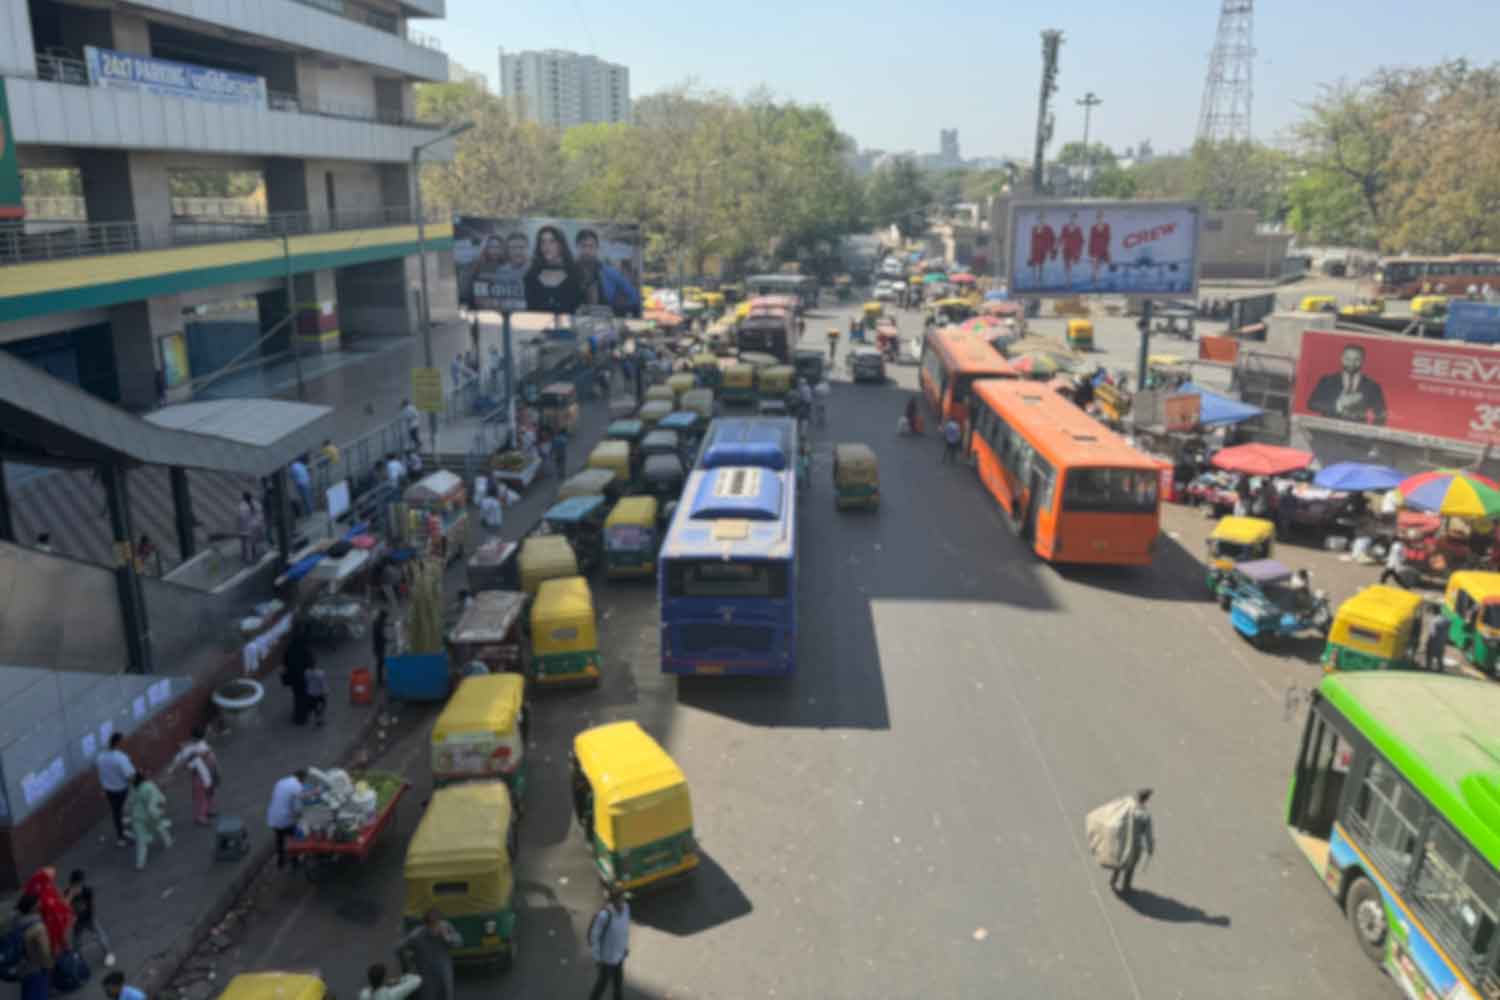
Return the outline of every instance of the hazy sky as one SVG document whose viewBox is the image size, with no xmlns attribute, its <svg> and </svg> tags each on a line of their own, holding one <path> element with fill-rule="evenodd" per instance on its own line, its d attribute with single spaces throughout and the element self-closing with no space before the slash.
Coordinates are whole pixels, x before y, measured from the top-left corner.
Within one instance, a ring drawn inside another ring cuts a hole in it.
<svg viewBox="0 0 1500 1000">
<path fill-rule="evenodd" d="M 940 127 L 958 127 L 963 156 L 1026 155 L 1032 145 L 1040 67 L 1040 29 L 1056 26 L 1066 33 L 1060 63 L 1055 144 L 1081 138 L 1084 112 L 1073 102 L 1092 89 L 1105 103 L 1094 111 L 1092 136 L 1117 148 L 1150 139 L 1159 152 L 1186 146 L 1195 131 L 1207 61 L 1215 33 L 1219 0 L 1121 3 L 1117 0 L 1071 0 L 1066 3 L 881 0 L 823 8 L 785 0 L 690 5 L 666 0 L 513 2 L 447 0 L 448 18 L 416 25 L 440 37 L 449 56 L 496 81 L 499 50 L 558 48 L 590 53 L 629 66 L 634 98 L 683 82 L 740 95 L 763 84 L 780 97 L 828 106 L 841 129 L 869 148 L 936 152 Z M 1263 1 L 1257 5 L 1254 128 L 1257 139 L 1275 139 L 1323 83 L 1359 78 L 1381 65 L 1422 65 L 1450 56 L 1490 61 L 1500 34 L 1500 4 L 1476 2 L 1430 17 L 1408 0 Z"/>
</svg>

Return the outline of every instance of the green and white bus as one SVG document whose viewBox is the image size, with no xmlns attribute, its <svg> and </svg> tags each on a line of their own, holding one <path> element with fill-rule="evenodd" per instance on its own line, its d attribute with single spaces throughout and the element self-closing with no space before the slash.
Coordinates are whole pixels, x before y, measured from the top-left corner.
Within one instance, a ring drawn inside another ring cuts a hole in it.
<svg viewBox="0 0 1500 1000">
<path fill-rule="evenodd" d="M 1500 686 L 1483 680 L 1400 672 L 1328 675 L 1313 695 L 1288 797 L 1287 822 L 1292 836 L 1341 905 L 1366 953 L 1386 970 L 1412 1000 L 1500 1000 Z"/>
</svg>

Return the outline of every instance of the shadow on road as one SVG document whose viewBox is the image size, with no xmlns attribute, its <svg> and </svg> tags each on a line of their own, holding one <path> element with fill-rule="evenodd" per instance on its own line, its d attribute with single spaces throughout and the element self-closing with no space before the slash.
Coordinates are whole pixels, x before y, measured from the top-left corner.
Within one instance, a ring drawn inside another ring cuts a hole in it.
<svg viewBox="0 0 1500 1000">
<path fill-rule="evenodd" d="M 1175 539 L 1163 532 L 1158 538 L 1158 550 L 1153 564 L 1148 567 L 1086 566 L 1059 565 L 1057 569 L 1060 575 L 1076 583 L 1147 601 L 1202 602 L 1210 597 L 1204 583 L 1207 567 Z"/>
<path fill-rule="evenodd" d="M 632 921 L 678 936 L 684 937 L 717 927 L 749 914 L 754 907 L 729 874 L 708 853 L 700 853 L 700 867 L 682 884 L 666 888 L 659 893 L 638 895 L 631 905 Z"/>
<path fill-rule="evenodd" d="M 1134 911 L 1149 918 L 1170 923 L 1196 923 L 1223 928 L 1231 927 L 1231 918 L 1226 915 L 1210 915 L 1201 908 L 1144 889 L 1136 889 L 1121 896 L 1122 901 Z"/>
</svg>

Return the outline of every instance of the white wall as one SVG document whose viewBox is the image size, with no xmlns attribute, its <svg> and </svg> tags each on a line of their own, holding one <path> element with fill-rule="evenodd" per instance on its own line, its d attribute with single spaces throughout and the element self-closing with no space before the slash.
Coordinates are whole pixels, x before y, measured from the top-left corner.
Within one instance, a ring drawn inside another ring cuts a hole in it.
<svg viewBox="0 0 1500 1000">
<path fill-rule="evenodd" d="M 325 109 L 334 109 L 341 113 L 354 113 L 373 114 L 376 106 L 375 79 L 368 67 L 348 65 L 342 65 L 336 68 L 317 67 L 315 84 L 318 105 Z"/>
<path fill-rule="evenodd" d="M 33 39 L 27 0 L 0 0 L 0 75 L 34 76 L 36 72 Z"/>
</svg>

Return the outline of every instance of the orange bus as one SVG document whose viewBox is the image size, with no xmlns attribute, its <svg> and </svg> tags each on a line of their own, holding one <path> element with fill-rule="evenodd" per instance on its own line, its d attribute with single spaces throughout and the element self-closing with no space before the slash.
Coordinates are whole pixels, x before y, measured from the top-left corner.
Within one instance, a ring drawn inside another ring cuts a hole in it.
<svg viewBox="0 0 1500 1000">
<path fill-rule="evenodd" d="M 929 333 L 924 340 L 920 362 L 920 382 L 925 396 L 937 415 L 939 425 L 949 419 L 956 419 L 966 433 L 974 384 L 977 379 L 1018 378 L 1017 372 L 983 336 L 945 327 Z"/>
<path fill-rule="evenodd" d="M 1380 258 L 1375 278 L 1375 290 L 1378 297 L 1406 299 L 1421 294 L 1464 295 L 1470 287 L 1480 288 L 1487 285 L 1500 290 L 1500 256 L 1473 254 L 1446 256 L 1409 256 Z"/>
<path fill-rule="evenodd" d="M 981 481 L 1008 516 L 1013 529 L 1045 560 L 1064 563 L 1147 565 L 1153 560 L 1160 528 L 1159 493 L 1163 464 L 1140 452 L 1044 384 L 1029 381 L 988 379 L 975 384 L 975 424 L 969 443 Z"/>
</svg>

